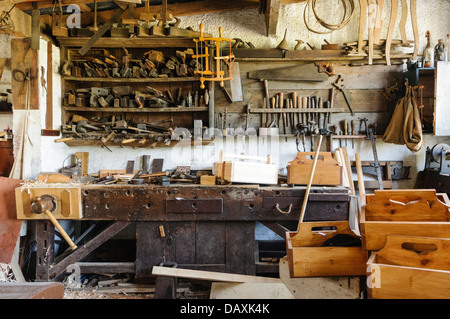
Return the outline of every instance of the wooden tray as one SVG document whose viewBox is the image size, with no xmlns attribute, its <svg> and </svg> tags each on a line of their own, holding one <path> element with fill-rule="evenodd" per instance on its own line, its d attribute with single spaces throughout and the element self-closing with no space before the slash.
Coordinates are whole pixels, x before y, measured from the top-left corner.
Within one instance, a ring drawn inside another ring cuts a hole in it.
<svg viewBox="0 0 450 319">
<path fill-rule="evenodd" d="M 366 263 L 368 259 L 368 253 L 360 247 L 339 247 L 321 246 L 325 241 L 339 234 L 347 234 L 356 237 L 349 227 L 348 221 L 335 221 L 331 222 L 302 222 L 298 232 L 287 232 L 286 237 L 287 255 L 288 259 L 290 276 L 293 277 L 357 276 L 366 275 Z"/>
<path fill-rule="evenodd" d="M 447 194 L 436 194 L 436 190 L 375 190 L 375 195 L 366 195 L 367 204 L 362 207 L 361 213 L 360 224 L 363 248 L 367 250 L 379 250 L 383 248 L 386 242 L 386 236 L 390 234 L 444 238 L 450 238 L 450 212 L 448 207 L 450 204 Z"/>
<path fill-rule="evenodd" d="M 312 184 L 317 185 L 342 185 L 342 168 L 336 160 L 332 156 L 332 152 L 320 152 L 319 155 L 313 179 Z M 313 156 L 315 152 L 298 152 L 296 158 L 287 164 L 287 180 L 288 184 L 306 185 L 309 181 L 311 169 L 314 160 L 307 157 L 309 156 Z"/>
<path fill-rule="evenodd" d="M 450 298 L 450 239 L 413 236 L 388 235 L 384 248 L 377 252 L 372 253 L 367 263 L 367 285 L 368 297 L 376 299 L 446 299 Z"/>
</svg>

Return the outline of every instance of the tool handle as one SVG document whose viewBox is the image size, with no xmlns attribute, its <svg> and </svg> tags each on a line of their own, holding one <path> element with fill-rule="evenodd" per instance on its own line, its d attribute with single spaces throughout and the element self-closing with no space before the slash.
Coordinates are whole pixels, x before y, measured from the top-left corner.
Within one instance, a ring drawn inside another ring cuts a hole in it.
<svg viewBox="0 0 450 319">
<path fill-rule="evenodd" d="M 319 141 L 318 141 L 314 158 L 313 164 L 311 168 L 310 177 L 303 202 L 299 220 L 298 227 L 297 229 L 299 230 L 304 217 L 309 196 L 310 190 L 314 176 L 315 171 L 318 159 L 323 136 L 319 134 Z"/>
<path fill-rule="evenodd" d="M 45 210 L 45 214 L 47 215 L 50 220 L 58 230 L 62 236 L 66 241 L 68 243 L 72 250 L 74 250 L 78 247 L 75 244 L 64 229 L 62 227 L 55 217 L 54 216 L 49 210 Z"/>
</svg>

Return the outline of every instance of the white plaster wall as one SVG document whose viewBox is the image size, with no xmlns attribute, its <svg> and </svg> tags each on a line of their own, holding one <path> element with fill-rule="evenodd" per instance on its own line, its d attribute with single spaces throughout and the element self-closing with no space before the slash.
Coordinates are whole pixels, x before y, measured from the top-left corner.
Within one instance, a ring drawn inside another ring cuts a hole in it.
<svg viewBox="0 0 450 319">
<path fill-rule="evenodd" d="M 227 152 L 264 155 L 271 154 L 272 159 L 279 164 L 280 173 L 285 173 L 285 168 L 288 162 L 296 157 L 295 138 L 274 140 L 270 148 L 262 139 L 248 138 L 244 139 L 240 138 L 216 139 L 213 145 L 199 147 L 181 146 L 150 149 L 110 147 L 113 152 L 99 147 L 69 147 L 62 143 L 54 143 L 55 137 L 40 137 L 40 171 L 56 171 L 61 168 L 66 157 L 77 152 L 89 152 L 89 173 L 95 173 L 102 169 L 125 169 L 128 160 L 134 160 L 138 169 L 141 155 L 150 155 L 152 159 L 165 158 L 164 169 L 173 169 L 180 165 L 190 165 L 194 169 L 202 169 L 211 168 L 218 157 L 220 149 L 225 148 Z M 231 38 L 237 37 L 251 42 L 258 48 L 276 47 L 283 37 L 285 28 L 288 29 L 287 40 L 293 47 L 297 38 L 319 47 L 325 38 L 331 43 L 340 43 L 358 40 L 358 20 L 357 15 L 346 28 L 328 35 L 317 35 L 307 31 L 302 20 L 305 3 L 301 4 L 282 5 L 278 30 L 276 37 L 266 37 L 264 17 L 256 9 L 183 17 L 180 27 L 192 26 L 196 30 L 201 22 L 205 25 L 205 31 L 217 36 L 219 26 L 223 27 L 223 36 Z M 419 28 L 422 46 L 426 43 L 425 30 L 431 30 L 433 44 L 450 32 L 450 1 L 428 0 L 430 1 L 418 1 Z M 417 153 L 410 152 L 405 146 L 401 146 L 377 142 L 379 160 L 403 160 L 405 166 L 411 166 L 411 176 L 415 177 L 417 171 L 423 170 L 425 158 L 425 148 L 440 143 L 450 144 L 450 137 L 438 138 L 426 134 L 423 149 Z M 59 50 L 54 48 L 53 66 L 54 74 L 54 128 L 58 128 L 61 124 L 60 110 L 61 92 L 57 89 L 60 79 L 58 73 Z M 354 159 L 354 152 L 361 153 L 361 160 L 373 160 L 370 143 L 355 141 L 355 149 L 349 148 L 350 161 Z M 340 17 L 339 12 L 335 13 L 336 10 L 327 7 L 320 10 L 320 14 Z M 414 187 L 415 178 L 399 182 L 397 187 L 402 188 Z M 412 39 L 412 29 L 408 23 L 408 37 Z M 384 16 L 390 11 L 385 1 Z M 340 0 L 330 1 L 339 8 Z M 400 38 L 397 28 L 393 38 Z M 38 172 L 34 171 L 29 176 L 36 176 Z M 45 110 L 45 98 L 41 104 Z M 384 38 L 385 29 L 380 37 Z M 45 115 L 41 114 L 41 121 Z"/>
</svg>

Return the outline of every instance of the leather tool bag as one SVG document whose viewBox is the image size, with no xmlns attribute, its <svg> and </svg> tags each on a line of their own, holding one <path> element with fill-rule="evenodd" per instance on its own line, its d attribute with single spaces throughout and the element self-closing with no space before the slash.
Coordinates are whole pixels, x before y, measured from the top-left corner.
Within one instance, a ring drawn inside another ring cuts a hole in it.
<svg viewBox="0 0 450 319">
<path fill-rule="evenodd" d="M 382 138 L 383 142 L 401 145 L 405 145 L 413 152 L 417 152 L 423 147 L 423 141 L 422 126 L 415 93 L 413 87 L 407 86 L 405 96 L 398 101 L 390 122 Z"/>
</svg>

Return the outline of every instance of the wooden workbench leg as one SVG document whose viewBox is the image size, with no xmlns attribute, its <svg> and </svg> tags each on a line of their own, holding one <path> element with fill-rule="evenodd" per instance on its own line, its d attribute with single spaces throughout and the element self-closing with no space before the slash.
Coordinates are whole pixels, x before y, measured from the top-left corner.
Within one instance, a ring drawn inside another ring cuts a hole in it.
<svg viewBox="0 0 450 319">
<path fill-rule="evenodd" d="M 36 281 L 49 281 L 49 272 L 50 266 L 54 261 L 54 234 L 55 236 L 54 225 L 50 221 L 46 220 L 37 220 L 35 225 L 36 237 Z"/>
</svg>

